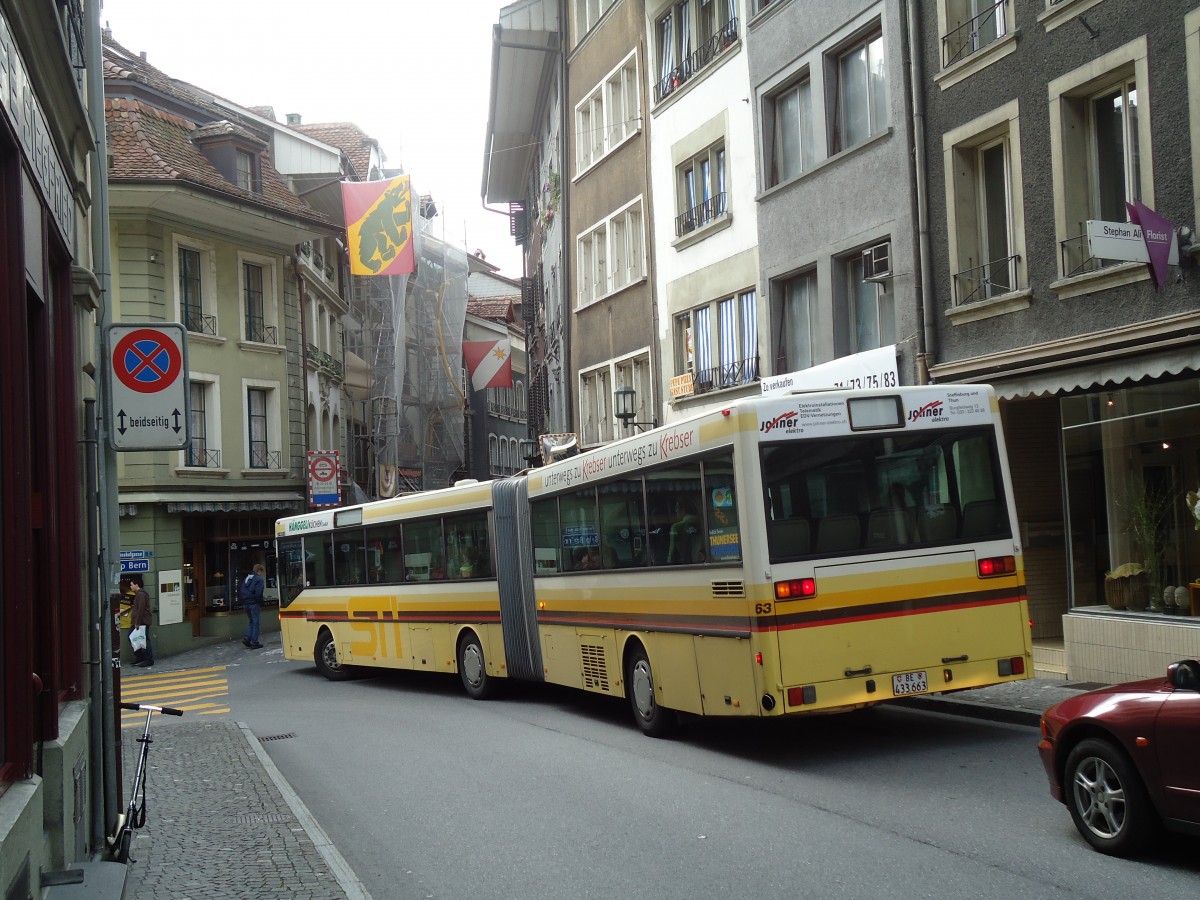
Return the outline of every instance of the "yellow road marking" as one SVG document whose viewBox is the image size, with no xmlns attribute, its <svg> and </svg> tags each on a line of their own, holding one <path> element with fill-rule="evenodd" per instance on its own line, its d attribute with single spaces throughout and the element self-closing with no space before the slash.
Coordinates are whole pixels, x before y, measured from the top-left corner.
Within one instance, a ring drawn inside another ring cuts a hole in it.
<svg viewBox="0 0 1200 900">
<path fill-rule="evenodd" d="M 227 667 L 217 666 L 166 673 L 130 675 L 121 682 L 121 702 L 152 704 L 158 706 L 171 706 L 194 714 L 207 715 L 229 713 L 232 709 L 227 705 L 228 679 L 222 676 Z M 121 713 L 121 728 L 143 727 L 145 720 L 145 713 L 138 711 L 126 710 Z M 216 698 L 225 702 L 207 702 Z"/>
</svg>

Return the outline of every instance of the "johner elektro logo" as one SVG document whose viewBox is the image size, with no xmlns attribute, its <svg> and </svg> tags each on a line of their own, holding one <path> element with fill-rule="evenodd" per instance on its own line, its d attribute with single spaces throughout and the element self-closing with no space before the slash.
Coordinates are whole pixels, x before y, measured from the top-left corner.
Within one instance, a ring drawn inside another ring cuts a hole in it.
<svg viewBox="0 0 1200 900">
<path fill-rule="evenodd" d="M 768 433 L 777 428 L 796 427 L 798 412 L 793 410 L 782 414 L 772 419 L 761 422 L 759 430 L 763 433 Z"/>
<path fill-rule="evenodd" d="M 933 419 L 942 417 L 945 411 L 943 401 L 938 400 L 927 403 L 908 413 L 908 418 L 910 422 L 915 422 L 922 419 Z"/>
</svg>

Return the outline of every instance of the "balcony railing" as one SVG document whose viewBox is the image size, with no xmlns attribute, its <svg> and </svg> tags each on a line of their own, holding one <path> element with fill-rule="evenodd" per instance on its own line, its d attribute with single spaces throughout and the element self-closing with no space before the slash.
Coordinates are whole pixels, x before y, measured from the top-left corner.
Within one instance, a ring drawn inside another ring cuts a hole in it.
<svg viewBox="0 0 1200 900">
<path fill-rule="evenodd" d="M 953 279 L 954 289 L 954 305 L 957 306 L 989 299 L 1015 290 L 1016 282 L 1016 267 L 1020 257 L 1016 254 L 955 274 Z"/>
<path fill-rule="evenodd" d="M 187 453 L 187 466 L 191 467 L 206 468 L 220 468 L 220 450 L 213 450 L 189 447 Z"/>
<path fill-rule="evenodd" d="M 677 217 L 675 221 L 675 232 L 677 237 L 681 237 L 717 218 L 723 216 L 727 211 L 727 196 L 725 192 L 721 192 Z"/>
<path fill-rule="evenodd" d="M 251 446 L 250 451 L 250 467 L 253 469 L 266 469 L 277 470 L 281 468 L 281 451 L 278 450 L 272 451 L 262 447 Z"/>
<path fill-rule="evenodd" d="M 200 308 L 192 306 L 183 306 L 183 316 L 185 328 L 188 332 L 216 336 L 216 316 L 204 314 Z"/>
<path fill-rule="evenodd" d="M 277 325 L 267 325 L 261 317 L 248 316 L 245 323 L 246 331 L 246 340 L 254 342 L 274 345 L 278 345 L 277 334 Z"/>
<path fill-rule="evenodd" d="M 1086 232 L 1060 242 L 1060 255 L 1063 277 L 1069 277 L 1094 271 L 1120 263 L 1120 260 L 1111 260 L 1091 256 Z"/>
<path fill-rule="evenodd" d="M 662 78 L 655 86 L 654 98 L 656 103 L 663 100 L 689 80 L 738 39 L 738 20 L 734 17 L 714 35 Z"/>
<path fill-rule="evenodd" d="M 1006 24 L 1003 7 L 1008 0 L 998 0 L 990 7 L 946 34 L 942 39 L 943 69 L 996 41 L 1006 33 Z"/>
<path fill-rule="evenodd" d="M 344 374 L 344 367 L 342 363 L 332 356 L 314 345 L 308 344 L 308 357 L 310 364 L 326 370 L 330 372 L 336 377 L 341 378 Z"/>
<path fill-rule="evenodd" d="M 757 356 L 699 370 L 694 377 L 694 393 L 699 394 L 721 389 L 735 387 L 759 380 L 759 360 Z"/>
</svg>

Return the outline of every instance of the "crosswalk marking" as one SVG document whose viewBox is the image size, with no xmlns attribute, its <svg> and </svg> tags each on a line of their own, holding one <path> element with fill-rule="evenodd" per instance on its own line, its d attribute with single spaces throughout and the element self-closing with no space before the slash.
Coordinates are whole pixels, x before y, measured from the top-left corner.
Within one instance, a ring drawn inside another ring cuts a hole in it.
<svg viewBox="0 0 1200 900">
<path fill-rule="evenodd" d="M 225 673 L 226 665 L 164 673 L 151 673 L 123 676 L 121 686 L 121 702 L 146 703 L 177 708 L 191 714 L 206 715 L 229 713 L 228 698 L 229 681 Z M 124 710 L 121 716 L 121 728 L 141 727 L 145 720 L 144 712 Z"/>
</svg>

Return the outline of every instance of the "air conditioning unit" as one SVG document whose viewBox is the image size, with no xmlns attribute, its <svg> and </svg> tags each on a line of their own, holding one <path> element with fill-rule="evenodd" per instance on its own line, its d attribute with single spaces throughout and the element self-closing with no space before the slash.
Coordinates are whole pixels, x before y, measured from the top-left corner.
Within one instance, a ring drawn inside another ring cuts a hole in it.
<svg viewBox="0 0 1200 900">
<path fill-rule="evenodd" d="M 890 241 L 886 241 L 867 248 L 863 252 L 864 281 L 876 283 L 883 282 L 892 277 Z"/>
</svg>

